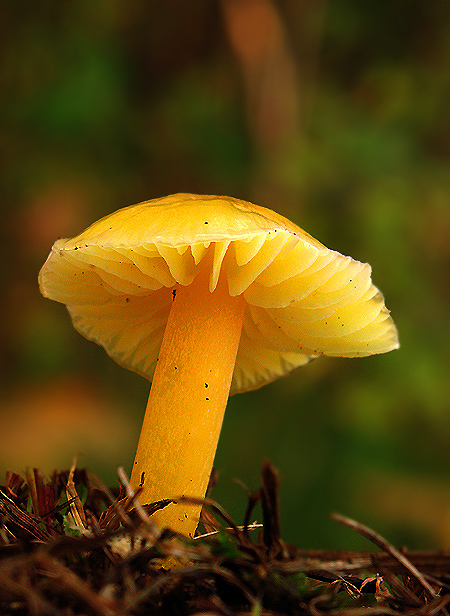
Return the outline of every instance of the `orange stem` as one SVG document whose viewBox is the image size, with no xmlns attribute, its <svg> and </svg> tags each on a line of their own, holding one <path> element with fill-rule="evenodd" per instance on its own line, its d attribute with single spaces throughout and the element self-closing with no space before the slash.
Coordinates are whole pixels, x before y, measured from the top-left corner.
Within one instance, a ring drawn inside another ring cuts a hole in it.
<svg viewBox="0 0 450 616">
<path fill-rule="evenodd" d="M 213 463 L 229 393 L 242 327 L 245 301 L 241 296 L 233 297 L 229 295 L 227 281 L 220 276 L 216 290 L 209 292 L 209 272 L 205 269 L 189 286 L 177 286 L 153 380 L 131 477 L 131 484 L 136 490 L 143 478 L 143 491 L 139 499 L 144 504 L 167 498 L 175 498 L 183 495 L 203 497 L 206 491 Z M 192 537 L 198 524 L 201 507 L 183 504 L 171 504 L 151 517 L 161 527 L 167 527 Z"/>
</svg>

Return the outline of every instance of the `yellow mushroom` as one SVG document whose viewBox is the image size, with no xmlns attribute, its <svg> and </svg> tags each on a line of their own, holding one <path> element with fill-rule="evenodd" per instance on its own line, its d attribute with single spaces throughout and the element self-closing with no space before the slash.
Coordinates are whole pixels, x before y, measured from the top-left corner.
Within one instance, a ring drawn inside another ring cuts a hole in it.
<svg viewBox="0 0 450 616">
<path fill-rule="evenodd" d="M 126 207 L 98 221 L 75 238 L 56 241 L 39 277 L 42 295 L 66 304 L 77 331 L 101 345 L 115 361 L 153 381 L 130 481 L 135 488 L 143 484 L 141 499 L 144 503 L 186 495 L 203 496 L 207 487 L 229 394 L 254 389 L 292 371 L 320 355 L 355 357 L 387 352 L 398 347 L 397 332 L 380 292 L 371 282 L 371 267 L 328 249 L 297 226 L 271 210 L 229 197 L 178 194 Z M 156 523 L 193 536 L 198 523 L 200 508 L 173 503 L 154 515 Z"/>
</svg>

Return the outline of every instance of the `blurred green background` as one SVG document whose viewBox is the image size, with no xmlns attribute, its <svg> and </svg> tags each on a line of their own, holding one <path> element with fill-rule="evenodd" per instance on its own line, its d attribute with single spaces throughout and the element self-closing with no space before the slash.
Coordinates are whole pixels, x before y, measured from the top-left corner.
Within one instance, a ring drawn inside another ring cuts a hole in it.
<svg viewBox="0 0 450 616">
<path fill-rule="evenodd" d="M 118 464 L 130 468 L 150 384 L 114 364 L 103 351 L 74 332 L 64 307 L 40 297 L 36 278 L 55 238 L 75 235 L 95 219 L 125 205 L 180 191 L 232 195 L 275 209 L 295 221 L 329 247 L 372 264 L 374 283 L 382 289 L 400 332 L 401 349 L 386 355 L 359 360 L 319 359 L 288 378 L 230 400 L 216 460 L 221 479 L 213 495 L 241 522 L 247 497 L 235 477 L 252 489 L 258 488 L 261 462 L 268 457 L 280 471 L 283 538 L 306 548 L 361 548 L 369 545 L 328 519 L 329 511 L 339 511 L 373 527 L 397 544 L 417 548 L 450 547 L 450 401 L 448 311 L 450 304 L 450 5 L 447 0 L 380 0 L 376 2 L 309 0 L 79 0 L 2 3 L 0 26 L 1 309 L 0 334 L 0 471 L 34 466 L 68 468 L 74 455 L 107 482 L 115 483 Z"/>
</svg>

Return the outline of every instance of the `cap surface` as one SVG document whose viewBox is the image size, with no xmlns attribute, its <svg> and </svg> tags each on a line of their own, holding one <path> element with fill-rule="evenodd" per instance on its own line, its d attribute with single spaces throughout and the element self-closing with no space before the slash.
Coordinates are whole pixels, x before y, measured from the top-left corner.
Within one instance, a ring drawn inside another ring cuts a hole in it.
<svg viewBox="0 0 450 616">
<path fill-rule="evenodd" d="M 306 363 L 319 355 L 355 357 L 387 352 L 398 347 L 397 332 L 382 295 L 372 283 L 370 266 L 328 249 L 290 221 L 270 210 L 234 198 L 185 194 L 176 194 L 125 208 L 103 218 L 74 238 L 57 240 L 39 275 L 40 288 L 44 296 L 66 304 L 76 329 L 86 337 L 102 345 L 117 362 L 147 377 L 152 378 L 172 301 L 172 292 L 177 284 L 189 285 L 201 267 L 210 267 L 210 291 L 214 290 L 220 274 L 227 277 L 230 295 L 244 294 L 246 305 L 243 327 L 231 389 L 232 393 L 258 387 Z"/>
</svg>

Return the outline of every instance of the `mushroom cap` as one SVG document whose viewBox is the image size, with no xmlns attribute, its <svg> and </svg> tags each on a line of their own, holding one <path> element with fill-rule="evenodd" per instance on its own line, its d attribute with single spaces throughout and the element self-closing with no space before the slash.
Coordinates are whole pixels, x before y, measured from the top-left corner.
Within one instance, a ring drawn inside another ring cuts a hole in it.
<svg viewBox="0 0 450 616">
<path fill-rule="evenodd" d="M 75 327 L 81 334 L 103 346 L 111 357 L 123 366 L 152 379 L 176 285 L 190 285 L 200 268 L 210 267 L 210 291 L 214 290 L 220 274 L 226 276 L 231 296 L 243 294 L 246 304 L 243 327 L 230 393 L 256 388 L 294 370 L 320 355 L 348 357 L 358 357 L 387 352 L 398 347 L 397 331 L 379 290 L 372 284 L 370 266 L 327 248 L 293 223 L 271 210 L 229 197 L 176 194 L 121 209 L 99 220 L 73 239 L 60 239 L 54 245 L 39 275 L 40 290 L 44 296 L 66 304 Z"/>
</svg>

